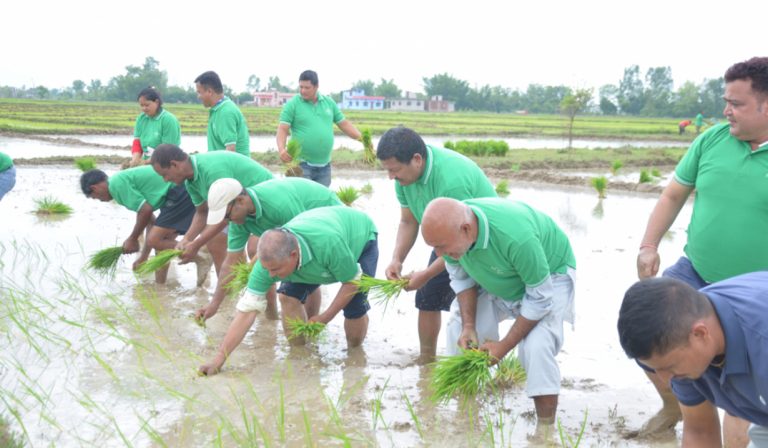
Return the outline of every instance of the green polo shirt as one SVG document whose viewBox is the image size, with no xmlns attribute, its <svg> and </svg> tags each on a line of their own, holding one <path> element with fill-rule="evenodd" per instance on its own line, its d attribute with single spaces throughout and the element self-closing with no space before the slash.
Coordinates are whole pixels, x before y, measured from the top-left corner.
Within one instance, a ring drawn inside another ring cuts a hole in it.
<svg viewBox="0 0 768 448">
<path fill-rule="evenodd" d="M 138 116 L 135 124 L 134 133 L 134 137 L 140 140 L 144 161 L 149 158 L 148 147 L 156 148 L 159 144 L 169 144 L 180 145 L 180 126 L 178 120 L 174 115 L 163 108 L 159 114 L 154 117 L 150 117 L 143 113 Z"/>
<path fill-rule="evenodd" d="M 226 146 L 234 144 L 236 152 L 246 156 L 250 158 L 249 143 L 249 132 L 245 118 L 238 106 L 227 97 L 223 97 L 223 99 L 211 108 L 210 107 L 207 133 L 208 151 L 213 151 L 226 150 Z"/>
<path fill-rule="evenodd" d="M 192 165 L 194 174 L 192 180 L 185 180 L 185 186 L 194 205 L 198 206 L 207 200 L 209 189 L 212 183 L 221 178 L 233 178 L 245 186 L 252 186 L 273 178 L 271 172 L 254 160 L 241 154 L 227 151 L 217 151 L 205 153 L 190 155 L 190 161 Z"/>
<path fill-rule="evenodd" d="M 4 153 L 0 152 L 0 172 L 10 169 L 13 165 L 13 161 L 12 161 L 11 157 Z"/>
<path fill-rule="evenodd" d="M 482 198 L 463 201 L 471 207 L 478 221 L 478 234 L 476 242 L 458 261 L 466 273 L 483 288 L 492 294 L 507 301 L 517 301 L 522 299 L 525 293 L 526 286 L 535 287 L 541 284 L 550 275 L 554 273 L 565 274 L 568 267 L 575 268 L 575 258 L 566 235 L 549 216 L 521 202 L 497 198 Z M 445 262 L 457 264 L 456 260 L 444 255 Z"/>
<path fill-rule="evenodd" d="M 255 213 L 246 217 L 244 224 L 230 222 L 228 236 L 228 252 L 238 252 L 244 249 L 251 234 L 259 236 L 266 230 L 284 225 L 302 212 L 320 207 L 343 205 L 335 193 L 322 185 L 304 178 L 291 177 L 283 179 L 275 179 L 266 181 L 246 189 L 255 207 Z"/>
<path fill-rule="evenodd" d="M 289 125 L 291 129 L 291 138 L 301 142 L 301 160 L 314 165 L 327 165 L 330 161 L 334 142 L 333 125 L 343 121 L 345 117 L 331 97 L 318 94 L 317 102 L 306 101 L 298 94 L 284 105 L 279 118 L 280 123 Z"/>
<path fill-rule="evenodd" d="M 476 163 L 466 157 L 451 150 L 428 145 L 424 170 L 418 180 L 410 185 L 404 186 L 395 181 L 395 191 L 401 207 L 409 209 L 420 224 L 425 209 L 429 202 L 438 197 L 445 197 L 461 200 L 484 197 L 497 197 L 494 187 Z"/>
<path fill-rule="evenodd" d="M 703 115 L 700 113 L 696 115 L 695 120 L 695 126 L 699 127 L 703 125 Z"/>
<path fill-rule="evenodd" d="M 152 166 L 147 165 L 119 171 L 108 178 L 108 190 L 114 201 L 132 211 L 138 212 L 146 202 L 156 211 L 164 205 L 168 191 L 175 185 L 171 182 L 165 182 L 162 177 L 155 172 Z"/>
<path fill-rule="evenodd" d="M 763 230 L 768 228 L 768 143 L 753 151 L 747 142 L 741 141 L 731 135 L 728 122 L 710 128 L 694 141 L 675 170 L 675 180 L 683 185 L 694 187 L 696 192 L 685 251 L 699 275 L 708 283 L 716 282 L 745 273 L 768 269 L 768 235 Z"/>
<path fill-rule="evenodd" d="M 278 281 L 312 284 L 328 284 L 338 282 L 347 282 L 353 280 L 361 271 L 358 261 L 366 244 L 376 238 L 377 232 L 376 226 L 368 215 L 360 211 L 344 206 L 314 208 L 300 214 L 283 226 L 297 237 L 300 251 L 300 260 L 297 269 L 286 278 L 271 277 L 259 261 L 251 272 L 248 285 L 248 291 L 257 295 L 264 295 L 272 284 Z"/>
</svg>

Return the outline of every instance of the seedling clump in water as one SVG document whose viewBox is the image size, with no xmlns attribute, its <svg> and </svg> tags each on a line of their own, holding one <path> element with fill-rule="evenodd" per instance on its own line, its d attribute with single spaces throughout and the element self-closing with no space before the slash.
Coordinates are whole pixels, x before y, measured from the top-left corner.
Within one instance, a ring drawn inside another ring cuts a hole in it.
<svg viewBox="0 0 768 448">
<path fill-rule="evenodd" d="M 72 213 L 73 209 L 69 206 L 59 201 L 51 196 L 46 196 L 41 199 L 36 199 L 35 202 L 37 208 L 35 212 L 40 215 L 67 215 Z"/>
<path fill-rule="evenodd" d="M 142 275 L 152 273 L 166 266 L 172 259 L 180 256 L 183 252 L 182 250 L 172 249 L 169 249 L 158 252 L 157 255 L 149 259 L 140 265 L 136 271 L 137 274 Z"/>
</svg>

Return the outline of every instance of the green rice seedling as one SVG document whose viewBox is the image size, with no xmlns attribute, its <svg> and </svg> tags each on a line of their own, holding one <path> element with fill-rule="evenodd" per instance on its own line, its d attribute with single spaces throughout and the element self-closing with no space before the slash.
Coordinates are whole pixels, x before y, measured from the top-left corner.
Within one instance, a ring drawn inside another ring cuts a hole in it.
<svg viewBox="0 0 768 448">
<path fill-rule="evenodd" d="M 382 402 L 383 396 L 389 381 L 389 377 L 382 387 L 377 386 L 375 396 L 371 401 L 372 415 L 372 425 L 375 432 L 377 424 L 380 419 L 383 424 L 385 429 L 387 428 L 387 424 L 382 414 Z"/>
<path fill-rule="evenodd" d="M 577 448 L 580 444 L 582 438 L 586 427 L 588 414 L 588 409 L 585 409 L 584 414 L 584 418 L 580 426 L 580 429 L 575 441 L 573 439 L 570 434 L 567 434 L 564 429 L 561 421 L 559 418 L 557 423 L 560 440 L 563 447 L 570 448 Z"/>
<path fill-rule="evenodd" d="M 91 256 L 88 263 L 88 267 L 102 275 L 108 275 L 110 276 L 114 274 L 120 258 L 123 254 L 123 250 L 122 246 L 114 246 L 97 251 Z"/>
<path fill-rule="evenodd" d="M 394 280 L 380 279 L 363 274 L 359 279 L 352 282 L 358 287 L 358 291 L 364 293 L 368 293 L 368 300 L 377 303 L 383 303 L 385 311 L 390 301 L 398 296 L 407 286 L 409 282 L 409 278 L 402 278 Z"/>
<path fill-rule="evenodd" d="M 92 157 L 82 157 L 74 159 L 75 166 L 84 172 L 91 170 L 96 168 L 96 160 Z"/>
<path fill-rule="evenodd" d="M 509 182 L 506 180 L 501 180 L 496 186 L 495 188 L 496 192 L 500 197 L 504 197 L 509 196 L 510 192 L 508 188 Z"/>
<path fill-rule="evenodd" d="M 307 446 L 311 448 L 315 446 L 312 437 L 312 425 L 303 403 L 301 405 L 301 410 L 304 426 L 305 435 L 305 439 Z"/>
<path fill-rule="evenodd" d="M 246 261 L 241 261 L 231 266 L 230 276 L 230 280 L 224 287 L 231 297 L 236 297 L 246 288 L 248 283 L 250 274 L 253 268 L 254 264 Z"/>
<path fill-rule="evenodd" d="M 363 187 L 360 188 L 359 192 L 362 194 L 367 195 L 372 194 L 373 190 L 373 188 L 371 184 L 370 183 L 366 183 Z"/>
<path fill-rule="evenodd" d="M 658 178 L 662 177 L 659 169 L 658 169 L 655 168 L 651 170 L 651 175 L 654 177 Z"/>
<path fill-rule="evenodd" d="M 407 395 L 403 391 L 402 396 L 406 404 L 406 406 L 413 422 L 421 439 L 424 437 L 422 428 L 421 423 L 415 410 L 412 403 Z"/>
<path fill-rule="evenodd" d="M 182 250 L 172 249 L 167 249 L 162 251 L 161 251 L 141 264 L 136 271 L 137 274 L 142 275 L 153 273 L 169 264 L 171 260 L 180 256 L 183 252 Z"/>
<path fill-rule="evenodd" d="M 297 319 L 287 319 L 287 325 L 291 333 L 289 339 L 302 337 L 309 341 L 317 341 L 325 328 L 325 323 L 305 321 L 297 318 Z"/>
<path fill-rule="evenodd" d="M 476 349 L 462 349 L 458 355 L 452 356 L 440 356 L 433 366 L 431 385 L 433 393 L 431 398 L 434 403 L 445 403 L 453 397 L 458 395 L 462 402 L 467 402 L 488 386 L 492 386 L 492 378 L 490 368 L 490 353 Z"/>
<path fill-rule="evenodd" d="M 39 215 L 70 215 L 74 210 L 69 206 L 59 201 L 51 196 L 46 196 L 42 198 L 33 200 L 38 208 L 34 212 Z"/>
<path fill-rule="evenodd" d="M 611 170 L 612 175 L 616 176 L 621 168 L 623 167 L 623 162 L 620 160 L 616 160 L 612 162 L 610 170 Z"/>
<path fill-rule="evenodd" d="M 279 384 L 279 407 L 277 416 L 277 420 L 278 432 L 281 442 L 285 442 L 286 438 L 285 423 L 285 399 L 284 386 L 281 378 L 278 378 Z"/>
<path fill-rule="evenodd" d="M 339 199 L 347 206 L 351 206 L 354 201 L 358 199 L 360 195 L 357 189 L 351 186 L 341 186 L 336 192 Z"/>
<path fill-rule="evenodd" d="M 604 175 L 599 177 L 595 177 L 590 180 L 592 186 L 598 193 L 599 198 L 606 198 L 606 192 L 608 184 L 608 180 Z"/>
<path fill-rule="evenodd" d="M 517 357 L 510 353 L 501 360 L 496 366 L 496 372 L 494 377 L 494 381 L 497 385 L 506 386 L 519 385 L 526 381 L 527 375 L 522 365 Z"/>
<path fill-rule="evenodd" d="M 286 152 L 291 156 L 292 160 L 286 164 L 286 170 L 285 175 L 288 177 L 300 177 L 303 175 L 303 171 L 300 167 L 301 144 L 298 140 L 294 139 L 290 139 L 286 146 Z"/>
<path fill-rule="evenodd" d="M 361 138 L 364 148 L 363 160 L 367 164 L 373 166 L 376 161 L 376 154 L 373 147 L 372 140 L 371 129 L 364 129 L 361 133 Z"/>
<path fill-rule="evenodd" d="M 639 177 L 639 183 L 648 183 L 652 181 L 652 178 L 648 171 L 649 170 L 641 169 Z"/>
</svg>

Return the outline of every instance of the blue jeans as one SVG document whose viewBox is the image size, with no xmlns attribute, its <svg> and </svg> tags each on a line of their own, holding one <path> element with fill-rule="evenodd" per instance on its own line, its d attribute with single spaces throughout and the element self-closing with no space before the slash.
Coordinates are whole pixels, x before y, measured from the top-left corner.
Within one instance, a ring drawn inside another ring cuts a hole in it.
<svg viewBox="0 0 768 448">
<path fill-rule="evenodd" d="M 673 278 L 684 282 L 697 290 L 709 285 L 710 284 L 703 280 L 695 270 L 691 262 L 687 257 L 683 256 L 673 265 L 663 271 L 662 276 L 663 277 Z"/>
<path fill-rule="evenodd" d="M 325 186 L 329 188 L 331 181 L 331 164 L 329 163 L 323 166 L 314 166 L 310 165 L 306 162 L 303 161 L 299 164 L 303 171 L 303 177 L 307 179 L 312 180 Z"/>
<path fill-rule="evenodd" d="M 16 170 L 15 166 L 11 166 L 11 167 L 4 171 L 0 172 L 0 200 L 2 200 L 3 196 L 7 193 L 12 190 L 15 185 L 16 179 Z"/>
</svg>

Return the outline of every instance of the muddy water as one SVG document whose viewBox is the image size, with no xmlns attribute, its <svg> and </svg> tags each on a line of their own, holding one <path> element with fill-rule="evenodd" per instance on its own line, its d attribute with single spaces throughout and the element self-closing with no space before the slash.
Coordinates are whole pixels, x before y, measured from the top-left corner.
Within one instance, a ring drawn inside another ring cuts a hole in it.
<svg viewBox="0 0 768 448">
<path fill-rule="evenodd" d="M 3 412 L 16 432 L 25 432 L 32 446 L 243 446 L 268 442 L 276 446 L 343 445 L 346 439 L 353 446 L 526 446 L 532 423 L 533 406 L 520 387 L 503 390 L 498 397 L 484 396 L 469 410 L 454 402 L 436 407 L 429 402 L 429 369 L 416 363 L 418 344 L 413 294 L 405 294 L 386 310 L 372 308 L 369 334 L 362 349 L 347 353 L 341 317 L 330 324 L 322 341 L 300 348 L 290 348 L 278 323 L 260 317 L 219 376 L 198 378 L 194 369 L 215 353 L 234 309 L 230 301 L 202 329 L 189 316 L 210 297 L 215 283 L 196 289 L 194 268 L 174 265 L 168 285 L 158 286 L 148 279 L 136 280 L 129 271 L 130 256 L 125 257 L 114 279 L 102 279 L 81 269 L 88 254 L 100 248 L 121 243 L 132 227 L 135 215 L 116 205 L 86 199 L 79 190 L 77 171 L 67 168 L 19 167 L 17 187 L 0 204 L 0 391 Z M 648 446 L 651 442 L 622 439 L 624 428 L 637 428 L 660 405 L 641 371 L 623 355 L 616 337 L 615 322 L 623 291 L 635 280 L 634 257 L 655 197 L 612 193 L 601 202 L 591 190 L 561 190 L 538 186 L 512 185 L 510 198 L 522 199 L 553 217 L 571 238 L 578 264 L 576 329 L 567 328 L 564 350 L 558 357 L 564 378 L 558 416 L 573 438 L 588 411 L 583 446 Z M 380 277 L 391 255 L 399 212 L 391 182 L 380 176 L 366 180 L 360 172 L 335 173 L 334 186 L 372 184 L 374 192 L 353 204 L 371 215 L 379 228 L 380 258 L 378 272 Z M 62 220 L 41 219 L 30 213 L 34 206 L 32 199 L 51 193 L 74 208 L 74 214 Z M 690 206 L 685 207 L 661 248 L 663 267 L 675 261 L 683 247 Z M 405 265 L 404 272 L 423 267 L 430 250 L 419 240 Z M 324 287 L 324 304 L 333 299 L 337 286 Z M 380 402 L 380 416 L 375 418 L 372 403 Z M 675 439 L 653 443 L 675 445 Z"/>
</svg>

